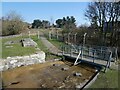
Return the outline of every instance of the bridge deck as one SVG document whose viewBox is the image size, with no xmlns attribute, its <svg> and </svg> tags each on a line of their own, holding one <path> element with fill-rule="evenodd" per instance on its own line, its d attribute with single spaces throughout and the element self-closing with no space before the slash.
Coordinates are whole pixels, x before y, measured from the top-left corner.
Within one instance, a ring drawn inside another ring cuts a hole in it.
<svg viewBox="0 0 120 90">
<path fill-rule="evenodd" d="M 106 66 L 107 62 L 107 61 L 100 59 L 94 59 L 91 57 L 87 57 L 83 56 L 82 59 L 80 56 L 78 61 L 82 61 L 80 60 L 85 61 L 86 61 L 94 63 L 99 64 L 103 66 Z M 73 55 L 65 53 L 64 54 L 60 53 L 58 53 L 59 56 L 63 56 L 73 58 L 74 60 L 75 61 L 78 55 L 72 54 Z"/>
</svg>

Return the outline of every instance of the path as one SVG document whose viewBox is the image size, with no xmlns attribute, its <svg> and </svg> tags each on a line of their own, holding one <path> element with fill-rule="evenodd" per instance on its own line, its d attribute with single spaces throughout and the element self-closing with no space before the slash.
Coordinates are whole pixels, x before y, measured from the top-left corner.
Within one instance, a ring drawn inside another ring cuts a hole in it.
<svg viewBox="0 0 120 90">
<path fill-rule="evenodd" d="M 41 36 L 40 34 L 40 38 L 42 42 L 47 48 L 51 53 L 57 55 L 60 50 L 57 48 L 50 42 L 45 38 L 42 32 L 40 32 Z"/>
</svg>

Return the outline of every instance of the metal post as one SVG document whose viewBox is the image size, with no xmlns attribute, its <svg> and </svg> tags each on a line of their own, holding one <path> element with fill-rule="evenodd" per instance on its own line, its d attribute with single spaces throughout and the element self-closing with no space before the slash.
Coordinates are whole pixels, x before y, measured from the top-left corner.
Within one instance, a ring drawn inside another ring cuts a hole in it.
<svg viewBox="0 0 120 90">
<path fill-rule="evenodd" d="M 29 34 L 29 39 L 30 37 L 30 31 L 28 32 Z"/>
<path fill-rule="evenodd" d="M 64 54 L 64 46 L 62 46 L 62 54 Z"/>
<path fill-rule="evenodd" d="M 74 42 L 76 45 L 76 38 L 77 32 L 74 36 Z"/>
<path fill-rule="evenodd" d="M 110 52 L 109 62 L 108 69 L 111 65 L 111 64 L 112 52 Z"/>
<path fill-rule="evenodd" d="M 72 56 L 72 46 L 70 49 L 70 56 Z"/>
<path fill-rule="evenodd" d="M 83 45 L 81 48 L 81 61 L 83 57 Z"/>
<path fill-rule="evenodd" d="M 83 43 L 83 47 L 84 46 L 87 33 L 84 33 Z"/>
<path fill-rule="evenodd" d="M 116 62 L 118 59 L 118 52 L 117 54 L 118 50 L 116 46 L 115 51 L 115 56 Z"/>
<path fill-rule="evenodd" d="M 58 29 L 57 31 L 57 41 L 58 39 Z"/>
<path fill-rule="evenodd" d="M 39 30 L 38 32 L 38 40 L 39 38 Z"/>
<path fill-rule="evenodd" d="M 51 39 L 51 31 L 49 31 L 49 39 Z"/>
<path fill-rule="evenodd" d="M 70 36 L 69 38 L 70 33 L 68 33 L 68 45 L 70 41 Z"/>
<path fill-rule="evenodd" d="M 94 54 L 95 56 L 95 51 L 93 51 L 93 64 L 94 62 L 95 58 Z"/>
</svg>

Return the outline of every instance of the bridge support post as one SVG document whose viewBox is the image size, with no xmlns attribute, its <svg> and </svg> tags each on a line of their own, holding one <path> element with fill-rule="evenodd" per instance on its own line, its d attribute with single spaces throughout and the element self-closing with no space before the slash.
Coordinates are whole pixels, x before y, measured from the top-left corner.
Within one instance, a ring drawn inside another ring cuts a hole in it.
<svg viewBox="0 0 120 90">
<path fill-rule="evenodd" d="M 95 56 L 95 51 L 93 51 L 93 62 L 94 64 Z"/>
<path fill-rule="evenodd" d="M 64 47 L 62 45 L 62 56 L 64 53 Z"/>
<path fill-rule="evenodd" d="M 72 46 L 70 49 L 70 56 L 72 56 Z"/>
</svg>

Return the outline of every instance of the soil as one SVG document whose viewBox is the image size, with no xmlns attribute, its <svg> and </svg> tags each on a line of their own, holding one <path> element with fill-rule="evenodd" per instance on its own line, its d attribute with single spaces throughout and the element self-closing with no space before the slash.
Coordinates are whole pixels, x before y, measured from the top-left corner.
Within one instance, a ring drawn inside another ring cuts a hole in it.
<svg viewBox="0 0 120 90">
<path fill-rule="evenodd" d="M 48 62 L 41 64 L 36 64 L 28 66 L 24 66 L 17 68 L 9 70 L 3 72 L 3 87 L 6 88 L 75 88 L 76 85 L 79 85 L 87 80 L 89 80 L 91 76 L 95 73 L 95 68 L 92 67 L 88 65 L 82 64 L 82 63 L 76 66 L 71 65 L 73 64 L 72 62 L 64 61 L 56 61 L 54 62 Z M 74 76 L 75 72 L 83 74 L 81 75 L 83 76 Z M 61 68 L 63 68 L 68 68 L 65 70 Z"/>
</svg>

